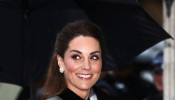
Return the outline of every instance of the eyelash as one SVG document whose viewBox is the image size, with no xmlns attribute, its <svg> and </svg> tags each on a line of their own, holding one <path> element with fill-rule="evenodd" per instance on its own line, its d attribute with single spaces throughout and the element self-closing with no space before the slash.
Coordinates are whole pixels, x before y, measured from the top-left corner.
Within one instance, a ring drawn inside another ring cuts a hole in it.
<svg viewBox="0 0 175 100">
<path fill-rule="evenodd" d="M 100 58 L 98 56 L 94 55 L 90 58 L 94 60 L 98 60 Z M 95 59 L 93 58 L 96 57 Z"/>
<path fill-rule="evenodd" d="M 93 60 L 98 60 L 100 58 L 96 55 L 93 55 L 89 58 Z M 73 55 L 72 58 L 76 60 L 78 60 L 82 58 L 78 55 Z M 80 58 L 77 58 L 78 57 Z M 95 57 L 95 58 L 94 59 L 94 57 Z"/>
<path fill-rule="evenodd" d="M 72 58 L 76 60 L 78 60 L 82 58 L 78 55 L 73 55 Z M 78 57 L 80 58 L 77 58 Z"/>
</svg>

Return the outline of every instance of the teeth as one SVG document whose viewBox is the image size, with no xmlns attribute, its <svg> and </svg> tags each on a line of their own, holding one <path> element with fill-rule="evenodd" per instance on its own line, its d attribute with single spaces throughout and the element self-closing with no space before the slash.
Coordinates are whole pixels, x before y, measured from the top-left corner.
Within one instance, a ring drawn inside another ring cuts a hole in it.
<svg viewBox="0 0 175 100">
<path fill-rule="evenodd" d="M 77 74 L 77 76 L 84 78 L 89 78 L 93 75 L 85 75 Z"/>
</svg>

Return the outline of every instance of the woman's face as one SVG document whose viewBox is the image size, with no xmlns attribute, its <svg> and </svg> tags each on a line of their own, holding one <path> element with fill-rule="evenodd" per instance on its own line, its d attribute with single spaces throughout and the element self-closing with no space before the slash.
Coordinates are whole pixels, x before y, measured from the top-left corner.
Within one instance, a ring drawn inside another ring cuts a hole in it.
<svg viewBox="0 0 175 100">
<path fill-rule="evenodd" d="M 67 86 L 67 87 L 75 92 L 76 91 L 88 90 L 89 91 L 91 87 L 95 84 L 99 77 L 101 72 L 102 64 L 102 60 L 101 51 L 99 43 L 95 38 L 87 36 L 80 36 L 76 37 L 72 40 L 70 42 L 66 51 L 64 55 L 64 59 L 60 59 L 62 58 L 58 56 L 57 59 L 58 59 L 58 63 L 64 70 L 64 75 L 66 80 Z"/>
</svg>

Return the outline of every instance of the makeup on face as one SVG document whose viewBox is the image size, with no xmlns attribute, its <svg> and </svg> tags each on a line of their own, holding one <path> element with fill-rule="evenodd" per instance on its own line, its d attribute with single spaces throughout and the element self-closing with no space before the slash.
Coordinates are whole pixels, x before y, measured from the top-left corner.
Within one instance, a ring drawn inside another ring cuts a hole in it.
<svg viewBox="0 0 175 100">
<path fill-rule="evenodd" d="M 95 38 L 87 36 L 79 36 L 70 41 L 68 48 L 65 53 L 64 56 L 65 54 L 63 61 L 64 65 L 63 66 L 65 71 L 64 74 L 66 80 L 68 85 L 68 88 L 79 93 L 80 92 L 82 92 L 82 90 L 86 90 L 89 91 L 90 89 L 96 82 L 99 78 L 101 71 L 102 66 L 102 62 L 101 51 L 99 43 Z"/>
</svg>

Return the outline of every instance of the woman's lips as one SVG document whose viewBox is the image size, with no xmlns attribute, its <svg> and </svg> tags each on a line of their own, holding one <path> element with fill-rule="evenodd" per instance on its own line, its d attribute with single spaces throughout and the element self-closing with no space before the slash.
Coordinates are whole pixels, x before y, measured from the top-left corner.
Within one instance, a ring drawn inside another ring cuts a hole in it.
<svg viewBox="0 0 175 100">
<path fill-rule="evenodd" d="M 79 78 L 84 79 L 90 79 L 92 76 L 92 74 L 76 74 Z"/>
</svg>

